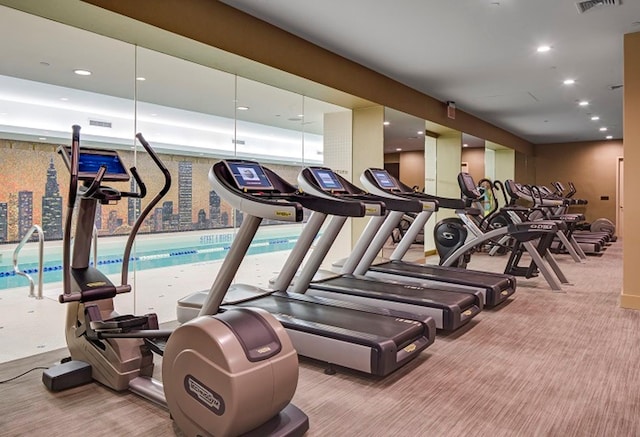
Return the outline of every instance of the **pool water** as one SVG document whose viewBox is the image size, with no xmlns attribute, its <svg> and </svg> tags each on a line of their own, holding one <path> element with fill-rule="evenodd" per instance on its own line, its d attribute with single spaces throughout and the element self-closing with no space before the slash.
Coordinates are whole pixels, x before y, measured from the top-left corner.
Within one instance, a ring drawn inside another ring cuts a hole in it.
<svg viewBox="0 0 640 437">
<path fill-rule="evenodd" d="M 140 235 L 129 262 L 129 271 L 159 268 L 178 265 L 220 260 L 224 258 L 229 250 L 234 237 L 234 231 L 228 229 L 215 231 L 201 231 L 172 234 Z M 298 238 L 301 227 L 288 225 L 279 225 L 260 228 L 249 249 L 249 255 L 291 250 Z M 98 247 L 98 268 L 105 274 L 120 273 L 122 266 L 122 253 L 126 239 L 118 237 L 99 238 Z M 45 243 L 44 255 L 43 282 L 48 283 L 62 281 L 62 244 L 58 242 Z M 28 280 L 13 271 L 12 260 L 13 247 L 1 251 L 0 266 L 0 290 L 24 286 L 28 286 Z M 19 258 L 19 268 L 31 276 L 36 283 L 38 279 L 37 243 L 28 243 L 21 252 Z"/>
</svg>

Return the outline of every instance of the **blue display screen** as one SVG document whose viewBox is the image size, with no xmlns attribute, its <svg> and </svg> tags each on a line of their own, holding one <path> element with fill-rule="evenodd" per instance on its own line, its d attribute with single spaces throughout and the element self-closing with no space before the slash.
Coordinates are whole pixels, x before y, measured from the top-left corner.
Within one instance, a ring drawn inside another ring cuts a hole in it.
<svg viewBox="0 0 640 437">
<path fill-rule="evenodd" d="M 380 186 L 381 187 L 387 189 L 400 189 L 390 175 L 386 171 L 380 170 L 372 170 L 372 174 Z"/>
<path fill-rule="evenodd" d="M 92 175 L 96 175 L 99 170 L 102 166 L 106 166 L 106 177 L 120 176 L 124 176 L 128 177 L 128 174 L 117 154 L 86 153 L 81 150 L 79 155 L 78 168 L 79 173 L 84 177 Z"/>
<path fill-rule="evenodd" d="M 311 170 L 312 174 L 320 186 L 323 190 L 332 191 L 344 191 L 344 187 L 339 180 L 333 171 L 326 169 L 320 169 L 316 168 Z"/>
<path fill-rule="evenodd" d="M 236 183 L 240 189 L 263 190 L 272 190 L 274 188 L 271 182 L 260 165 L 256 163 L 244 162 L 231 162 L 227 161 L 226 163 L 233 176 Z"/>
</svg>

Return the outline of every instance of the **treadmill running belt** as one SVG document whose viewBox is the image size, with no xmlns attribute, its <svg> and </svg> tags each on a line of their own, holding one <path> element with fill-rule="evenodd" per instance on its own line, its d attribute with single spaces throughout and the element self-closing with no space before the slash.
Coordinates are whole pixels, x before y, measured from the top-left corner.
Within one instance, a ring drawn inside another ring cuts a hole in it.
<svg viewBox="0 0 640 437">
<path fill-rule="evenodd" d="M 476 304 L 476 298 L 470 294 L 452 292 L 437 289 L 417 290 L 415 286 L 408 284 L 385 282 L 364 278 L 344 275 L 311 283 L 312 288 L 341 292 L 356 295 L 408 303 L 412 303 L 437 308 L 447 308 L 456 306 L 463 310 Z"/>
<path fill-rule="evenodd" d="M 392 261 L 381 264 L 371 266 L 369 270 L 380 272 L 396 272 L 401 275 L 417 277 L 428 277 L 433 280 L 487 288 L 492 288 L 495 292 L 499 292 L 505 289 L 514 288 L 514 279 L 508 275 L 454 268 L 444 268 L 440 266 L 435 266 L 404 262 Z"/>
<path fill-rule="evenodd" d="M 309 302 L 295 300 L 284 295 L 275 294 L 232 306 L 255 307 L 263 309 L 274 315 L 286 327 L 302 330 L 314 333 L 329 330 L 340 339 L 362 344 L 370 345 L 381 341 L 392 340 L 399 348 L 421 336 L 426 335 L 423 331 L 422 325 L 418 323 L 408 323 L 397 318 L 348 309 L 335 306 L 327 306 Z M 297 325 L 295 321 L 302 321 Z"/>
</svg>

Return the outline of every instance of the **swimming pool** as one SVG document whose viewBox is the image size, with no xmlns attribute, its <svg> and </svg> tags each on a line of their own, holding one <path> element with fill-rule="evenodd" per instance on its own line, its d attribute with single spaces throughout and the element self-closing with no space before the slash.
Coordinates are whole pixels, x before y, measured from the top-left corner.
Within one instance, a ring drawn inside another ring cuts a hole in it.
<svg viewBox="0 0 640 437">
<path fill-rule="evenodd" d="M 159 268 L 177 265 L 219 260 L 225 257 L 236 233 L 231 229 L 159 234 L 142 234 L 138 236 L 135 248 L 130 259 L 129 271 Z M 290 250 L 297 240 L 302 226 L 289 224 L 264 226 L 260 228 L 248 251 L 248 255 Z M 122 254 L 126 238 L 122 237 L 110 237 L 98 239 L 98 268 L 106 274 L 120 273 L 122 266 Z M 45 242 L 44 254 L 43 283 L 62 282 L 62 245 L 60 241 Z M 12 263 L 12 257 L 15 244 L 5 247 L 0 246 L 0 290 L 18 287 L 28 286 L 28 280 L 14 273 Z M 37 284 L 38 273 L 38 264 L 37 243 L 29 243 L 23 247 L 19 257 L 19 268 L 31 275 Z"/>
</svg>

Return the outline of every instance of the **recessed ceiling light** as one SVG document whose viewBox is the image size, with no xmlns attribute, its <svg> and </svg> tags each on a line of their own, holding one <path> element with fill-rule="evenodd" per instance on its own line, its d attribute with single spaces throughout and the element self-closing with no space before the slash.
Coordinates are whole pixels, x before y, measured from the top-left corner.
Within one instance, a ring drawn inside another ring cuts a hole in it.
<svg viewBox="0 0 640 437">
<path fill-rule="evenodd" d="M 614 137 L 611 135 L 609 135 L 604 138 L 608 139 L 612 139 Z"/>
<path fill-rule="evenodd" d="M 577 104 L 579 104 L 579 106 L 585 106 L 589 105 L 589 102 L 587 101 L 581 101 Z"/>
<path fill-rule="evenodd" d="M 297 117 L 303 118 L 304 116 L 304 114 L 298 114 Z"/>
<path fill-rule="evenodd" d="M 390 125 L 390 122 L 389 121 L 385 121 L 384 120 L 383 125 L 386 126 Z"/>
<path fill-rule="evenodd" d="M 573 79 L 567 79 L 563 81 L 563 84 L 568 85 L 570 85 L 575 84 L 575 80 Z"/>
<path fill-rule="evenodd" d="M 591 119 L 593 121 L 597 121 L 601 118 L 598 116 L 592 116 Z"/>
<path fill-rule="evenodd" d="M 39 140 L 43 140 L 43 141 L 47 139 L 46 137 L 39 137 Z"/>
<path fill-rule="evenodd" d="M 236 109 L 241 111 L 245 111 L 249 110 L 249 107 L 247 106 L 237 106 L 237 108 Z"/>
<path fill-rule="evenodd" d="M 91 71 L 86 70 L 82 69 L 78 69 L 74 70 L 74 73 L 78 75 L 84 76 L 88 76 L 92 74 Z"/>
<path fill-rule="evenodd" d="M 60 100 L 63 101 L 68 101 L 69 99 L 65 97 L 61 97 Z"/>
<path fill-rule="evenodd" d="M 547 52 L 551 50 L 551 47 L 547 45 L 542 45 L 537 48 L 537 52 L 542 53 Z"/>
<path fill-rule="evenodd" d="M 424 132 L 422 131 L 418 131 L 417 134 L 420 135 L 424 134 Z"/>
<path fill-rule="evenodd" d="M 605 131 L 609 130 L 606 128 L 608 127 L 601 127 L 599 130 L 604 132 Z"/>
<path fill-rule="evenodd" d="M 136 77 L 136 80 L 139 81 L 145 81 L 146 79 L 147 78 L 143 77 L 139 76 L 141 77 Z"/>
<path fill-rule="evenodd" d="M 466 142 L 465 144 L 464 142 L 463 147 L 468 147 L 469 146 Z"/>
<path fill-rule="evenodd" d="M 396 148 L 396 151 L 402 151 L 402 148 Z"/>
</svg>

